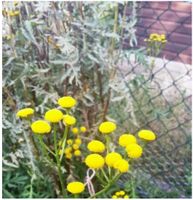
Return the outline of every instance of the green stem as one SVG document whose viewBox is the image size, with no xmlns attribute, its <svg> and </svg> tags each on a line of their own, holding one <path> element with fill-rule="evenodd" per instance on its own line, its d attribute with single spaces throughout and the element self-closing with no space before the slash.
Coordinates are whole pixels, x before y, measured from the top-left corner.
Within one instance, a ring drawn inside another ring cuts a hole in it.
<svg viewBox="0 0 193 200">
<path fill-rule="evenodd" d="M 68 126 L 66 126 L 65 129 L 64 134 L 62 140 L 62 152 L 60 156 L 60 162 L 61 162 L 63 157 L 64 151 L 66 144 L 67 137 L 68 133 Z"/>
<path fill-rule="evenodd" d="M 57 141 L 56 128 L 57 128 L 55 124 L 54 127 L 54 143 L 55 153 L 56 157 L 55 155 L 56 158 L 58 171 L 58 174 L 60 181 L 62 192 L 63 197 L 65 197 L 64 185 L 62 177 L 61 166 L 61 164 L 59 158 L 58 150 L 57 145 Z"/>
<path fill-rule="evenodd" d="M 103 189 L 92 196 L 88 197 L 90 198 L 93 198 L 98 196 L 103 193 L 107 191 L 112 184 L 117 181 L 118 177 L 119 178 L 121 174 L 119 173 L 120 174 L 115 175 L 113 179 L 110 181 L 109 182 L 104 189 Z"/>
<path fill-rule="evenodd" d="M 96 176 L 102 184 L 106 185 L 106 183 L 100 176 L 96 171 Z"/>
<path fill-rule="evenodd" d="M 43 155 L 45 155 L 47 159 L 51 162 L 52 162 L 47 152 L 45 147 L 45 143 L 43 141 L 43 136 L 41 135 L 37 135 L 38 139 L 40 143 L 41 149 L 43 153 Z"/>
<path fill-rule="evenodd" d="M 106 174 L 104 170 L 101 168 L 101 170 L 104 176 L 107 181 L 108 183 L 109 181 L 109 179 Z"/>
</svg>

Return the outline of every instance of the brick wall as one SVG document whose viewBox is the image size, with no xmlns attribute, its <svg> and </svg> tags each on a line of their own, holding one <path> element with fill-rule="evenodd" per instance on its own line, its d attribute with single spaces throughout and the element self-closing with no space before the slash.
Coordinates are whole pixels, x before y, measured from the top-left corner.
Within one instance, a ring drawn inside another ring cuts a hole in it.
<svg viewBox="0 0 193 200">
<path fill-rule="evenodd" d="M 167 59 L 186 63 L 191 64 L 192 44 L 192 21 L 191 23 L 192 15 L 192 7 L 191 3 L 187 2 L 170 2 L 140 2 L 139 7 L 137 13 L 138 17 L 137 28 L 137 37 L 139 46 L 145 46 L 144 38 L 148 36 L 149 34 L 154 32 L 159 33 L 166 34 L 168 41 L 164 50 L 161 56 L 163 56 Z M 128 10 L 128 14 L 131 12 Z"/>
</svg>

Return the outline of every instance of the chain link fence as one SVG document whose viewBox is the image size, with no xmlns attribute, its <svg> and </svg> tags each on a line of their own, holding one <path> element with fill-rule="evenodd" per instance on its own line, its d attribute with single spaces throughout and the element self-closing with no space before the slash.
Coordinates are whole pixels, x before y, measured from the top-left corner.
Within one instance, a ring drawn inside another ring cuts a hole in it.
<svg viewBox="0 0 193 200">
<path fill-rule="evenodd" d="M 149 129 L 157 133 L 158 137 L 156 142 L 148 144 L 144 150 L 144 157 L 140 161 L 135 163 L 135 175 L 138 187 L 137 190 L 139 197 L 148 198 L 164 197 L 168 198 L 172 197 L 175 198 L 191 198 L 191 95 L 191 65 L 184 62 L 181 53 L 186 49 L 191 48 L 191 41 L 189 41 L 184 48 L 176 49 L 176 54 L 167 59 L 167 52 L 163 51 L 161 58 L 155 58 L 149 57 L 148 62 L 154 59 L 155 63 L 152 69 L 136 64 L 134 60 L 127 61 L 122 69 L 119 70 L 120 75 L 129 89 L 130 95 L 133 102 L 133 111 L 128 114 L 122 122 L 127 127 L 135 134 L 141 129 Z M 153 9 L 152 23 L 147 26 L 144 30 L 144 37 L 151 33 L 153 24 L 160 22 L 162 25 L 157 33 L 165 33 L 170 43 L 172 35 L 176 30 L 175 28 L 169 32 L 167 27 L 161 20 L 161 16 L 169 10 L 171 11 L 171 2 L 167 2 L 168 7 L 163 10 Z M 145 2 L 138 5 L 138 15 L 144 7 L 148 9 L 152 2 Z M 129 120 L 133 112 L 138 126 L 134 126 Z M 179 24 L 182 27 L 191 16 L 191 12 L 188 16 L 184 17 Z M 119 184 L 124 185 L 129 177 L 123 176 Z M 144 45 L 143 41 L 138 40 L 140 45 Z M 138 18 L 138 22 L 143 19 Z M 138 39 L 142 36 L 139 34 Z M 175 46 L 177 42 L 172 44 Z"/>
</svg>

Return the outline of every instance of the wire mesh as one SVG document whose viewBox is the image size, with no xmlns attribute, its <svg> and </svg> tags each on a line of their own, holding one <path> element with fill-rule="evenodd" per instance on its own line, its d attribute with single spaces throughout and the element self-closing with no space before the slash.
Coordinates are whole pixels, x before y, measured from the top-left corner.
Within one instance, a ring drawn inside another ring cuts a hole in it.
<svg viewBox="0 0 193 200">
<path fill-rule="evenodd" d="M 161 58 L 155 58 L 155 66 L 153 70 L 149 69 L 143 70 L 143 66 L 135 65 L 129 62 L 127 73 L 119 70 L 120 75 L 128 88 L 132 99 L 134 103 L 134 112 L 137 117 L 137 121 L 140 127 L 132 127 L 132 132 L 136 133 L 141 129 L 150 129 L 157 133 L 158 137 L 156 142 L 147 145 L 144 151 L 144 157 L 140 159 L 140 162 L 135 162 L 135 174 L 136 180 L 140 180 L 137 187 L 138 195 L 144 198 L 157 197 L 162 193 L 162 197 L 191 197 L 191 95 L 191 66 L 184 62 L 180 55 L 184 49 L 191 48 L 191 40 L 185 47 L 169 60 L 163 59 L 163 53 Z M 147 37 L 151 28 L 155 23 L 160 22 L 161 26 L 160 31 L 166 34 L 168 41 L 176 30 L 175 27 L 172 31 L 168 32 L 167 28 L 160 18 L 165 12 L 169 11 L 176 12 L 171 9 L 171 2 L 167 2 L 168 7 L 157 14 L 155 7 L 154 10 L 153 22 L 147 26 L 144 32 L 144 37 Z M 137 13 L 140 13 L 140 9 L 151 7 L 151 2 L 144 2 L 139 4 Z M 137 82 L 136 87 L 132 87 L 132 78 L 137 76 L 144 78 Z M 191 18 L 191 12 L 189 15 L 182 20 L 180 20 L 180 26 L 183 26 L 187 19 Z M 120 185 L 124 185 L 124 183 L 128 178 L 126 174 L 120 181 Z M 126 124 L 132 113 L 129 113 L 125 120 Z M 127 48 L 130 45 L 126 44 Z"/>
</svg>

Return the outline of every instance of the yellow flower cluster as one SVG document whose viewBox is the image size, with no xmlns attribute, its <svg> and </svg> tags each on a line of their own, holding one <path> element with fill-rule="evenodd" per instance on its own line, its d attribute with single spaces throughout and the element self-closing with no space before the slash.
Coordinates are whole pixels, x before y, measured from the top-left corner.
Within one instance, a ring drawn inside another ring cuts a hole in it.
<svg viewBox="0 0 193 200">
<path fill-rule="evenodd" d="M 10 16 L 11 17 L 17 16 L 21 13 L 20 12 L 19 10 L 14 10 L 16 11 L 7 11 L 6 15 Z"/>
<path fill-rule="evenodd" d="M 70 193 L 74 194 L 78 194 L 84 191 L 85 189 L 85 187 L 83 183 L 81 182 L 79 182 L 75 181 L 77 182 L 72 182 L 67 185 L 67 189 Z"/>
<path fill-rule="evenodd" d="M 40 120 L 38 120 L 36 121 L 31 124 L 31 128 L 34 133 L 38 134 L 42 134 L 49 133 L 51 131 L 51 127 L 46 121 Z"/>
<path fill-rule="evenodd" d="M 105 145 L 100 141 L 96 140 L 92 140 L 92 141 L 88 143 L 87 147 L 89 151 L 97 153 L 101 153 L 104 152 L 105 148 Z"/>
<path fill-rule="evenodd" d="M 77 102 L 76 101 L 73 97 L 69 96 L 66 96 L 58 99 L 58 104 L 63 108 L 71 108 L 75 106 Z"/>
<path fill-rule="evenodd" d="M 34 109 L 30 108 L 25 108 L 20 110 L 19 110 L 16 115 L 18 117 L 22 118 L 26 118 L 34 114 Z"/>
<path fill-rule="evenodd" d="M 166 43 L 167 42 L 165 34 L 161 34 L 153 33 L 148 36 L 150 37 L 143 40 L 146 42 L 157 42 Z"/>
<path fill-rule="evenodd" d="M 113 196 L 111 197 L 114 199 L 121 198 L 128 199 L 129 197 L 130 196 L 126 195 L 125 191 L 122 190 L 120 191 L 115 192 Z"/>
<path fill-rule="evenodd" d="M 67 142 L 68 146 L 66 147 L 64 151 L 65 155 L 65 156 L 67 159 L 71 159 L 73 155 L 76 157 L 82 156 L 81 155 L 80 145 L 82 144 L 82 140 L 79 138 L 78 138 L 74 140 L 70 139 L 68 139 Z M 62 142 L 60 140 L 59 144 L 59 148 L 63 147 L 62 146 Z M 61 155 L 62 151 L 62 149 L 59 150 L 59 155 Z"/>
<path fill-rule="evenodd" d="M 63 122 L 66 126 L 70 126 L 75 124 L 76 122 L 76 118 L 70 115 L 67 114 L 63 116 Z"/>
<path fill-rule="evenodd" d="M 72 133 L 76 135 L 80 133 L 85 133 L 87 131 L 86 127 L 82 126 L 80 128 L 76 127 L 72 128 Z"/>
<path fill-rule="evenodd" d="M 86 165 L 90 168 L 93 169 L 99 169 L 103 167 L 105 162 L 103 157 L 101 155 L 97 154 L 91 154 L 87 156 L 85 160 Z"/>
<path fill-rule="evenodd" d="M 44 117 L 45 119 L 46 120 L 53 123 L 57 123 L 63 119 L 63 114 L 60 110 L 56 109 L 52 109 L 46 112 Z"/>
<path fill-rule="evenodd" d="M 112 122 L 107 121 L 102 123 L 101 123 L 99 127 L 99 131 L 104 134 L 108 134 L 111 133 L 116 130 L 116 124 Z"/>
</svg>

